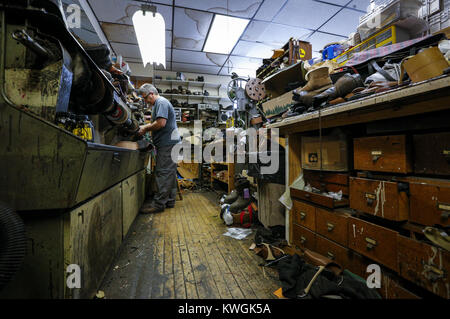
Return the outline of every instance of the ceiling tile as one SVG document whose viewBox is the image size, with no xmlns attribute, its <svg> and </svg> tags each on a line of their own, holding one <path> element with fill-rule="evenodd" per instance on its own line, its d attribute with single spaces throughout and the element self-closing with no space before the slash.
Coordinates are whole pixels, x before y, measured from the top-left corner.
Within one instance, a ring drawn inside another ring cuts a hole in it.
<svg viewBox="0 0 450 319">
<path fill-rule="evenodd" d="M 178 6 L 201 10 L 223 14 L 228 14 L 234 16 L 245 18 L 250 18 L 254 15 L 258 8 L 260 4 L 263 0 L 211 0 L 207 1 L 189 0 L 175 0 L 175 4 Z M 228 3 L 228 9 L 227 6 L 227 1 Z"/>
<path fill-rule="evenodd" d="M 213 17 L 213 13 L 206 13 L 194 10 L 177 8 L 175 9 L 174 32 L 173 34 L 174 38 L 174 48 L 196 50 L 201 51 L 210 25 Z"/>
<path fill-rule="evenodd" d="M 232 56 L 226 61 L 225 66 L 233 68 L 244 69 L 252 69 L 256 70 L 258 68 L 262 65 L 262 59 L 258 58 L 252 58 L 242 57 Z"/>
<path fill-rule="evenodd" d="M 256 20 L 271 21 L 277 14 L 283 6 L 284 5 L 289 1 L 287 0 L 265 0 L 260 8 L 257 13 L 255 17 Z"/>
<path fill-rule="evenodd" d="M 134 29 L 134 27 L 129 25 L 123 25 L 105 22 L 102 22 L 101 26 L 105 35 L 109 41 L 114 42 L 128 43 L 137 45 L 137 41 Z M 172 36 L 172 32 L 166 29 L 165 33 L 166 39 L 165 37 L 166 42 L 165 47 L 171 47 Z"/>
<path fill-rule="evenodd" d="M 301 38 L 311 33 L 311 31 L 303 28 L 289 26 L 273 23 L 257 21 L 254 21 L 249 24 L 249 26 L 244 34 L 243 33 L 242 39 L 247 41 L 258 42 L 271 46 L 281 47 L 292 37 L 297 38 Z"/>
<path fill-rule="evenodd" d="M 344 37 L 340 37 L 322 33 L 318 32 L 317 32 L 307 39 L 312 45 L 312 50 L 315 51 L 319 51 L 323 49 L 325 45 L 345 39 Z"/>
<path fill-rule="evenodd" d="M 141 6 L 144 2 L 125 0 L 89 0 L 90 5 L 97 17 L 99 21 L 105 22 L 118 23 L 132 25 L 132 17 L 135 12 L 141 8 Z M 165 21 L 166 29 L 171 31 L 172 23 L 172 7 L 164 5 L 153 4 L 157 7 L 157 12 L 159 12 L 163 17 Z M 108 7 L 108 10 L 104 9 Z"/>
<path fill-rule="evenodd" d="M 224 67 L 220 72 L 220 75 L 224 75 L 227 76 L 232 74 L 233 72 L 239 75 L 239 76 L 246 77 L 248 76 L 254 78 L 256 77 L 256 70 L 245 69 L 233 68 Z"/>
<path fill-rule="evenodd" d="M 233 55 L 261 58 L 269 58 L 273 55 L 273 50 L 280 47 L 277 45 L 269 45 L 261 43 L 251 42 L 241 40 L 237 44 L 235 48 L 232 52 Z"/>
<path fill-rule="evenodd" d="M 208 53 L 200 52 L 187 51 L 174 49 L 173 52 L 173 61 L 175 62 L 190 63 L 208 65 L 217 66 L 221 67 L 226 60 L 227 59 L 227 55 L 212 54 Z"/>
<path fill-rule="evenodd" d="M 340 9 L 338 7 L 309 0 L 304 0 L 302 1 L 290 1 L 276 17 L 273 22 L 281 23 L 298 27 L 311 29 L 315 29 L 319 27 L 328 19 Z"/>
<path fill-rule="evenodd" d="M 172 70 L 175 71 L 184 72 L 197 73 L 218 74 L 220 67 L 216 66 L 208 66 L 193 64 L 188 64 L 172 62 Z"/>
<path fill-rule="evenodd" d="M 336 34 L 348 36 L 350 33 L 356 32 L 359 24 L 359 18 L 362 14 L 356 11 L 347 9 L 344 9 L 340 12 L 321 28 L 320 27 L 320 31 L 324 31 Z"/>
</svg>

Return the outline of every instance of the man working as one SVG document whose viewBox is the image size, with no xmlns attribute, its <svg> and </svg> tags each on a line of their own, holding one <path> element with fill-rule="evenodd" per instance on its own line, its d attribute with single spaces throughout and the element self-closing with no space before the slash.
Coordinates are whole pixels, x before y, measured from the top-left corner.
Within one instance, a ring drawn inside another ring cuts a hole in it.
<svg viewBox="0 0 450 319">
<path fill-rule="evenodd" d="M 140 211 L 145 214 L 162 212 L 166 207 L 171 208 L 175 206 L 176 195 L 177 191 L 177 179 L 176 175 L 177 169 L 177 163 L 172 160 L 171 156 L 172 148 L 180 142 L 180 138 L 176 122 L 175 114 L 173 106 L 166 98 L 159 96 L 157 89 L 152 84 L 144 84 L 139 88 L 138 92 L 144 99 L 147 104 L 152 106 L 152 122 L 148 124 L 140 126 L 139 135 L 143 135 L 148 132 L 152 132 L 153 142 L 156 148 L 156 156 L 155 177 L 158 190 L 151 203 L 145 203 Z"/>
</svg>

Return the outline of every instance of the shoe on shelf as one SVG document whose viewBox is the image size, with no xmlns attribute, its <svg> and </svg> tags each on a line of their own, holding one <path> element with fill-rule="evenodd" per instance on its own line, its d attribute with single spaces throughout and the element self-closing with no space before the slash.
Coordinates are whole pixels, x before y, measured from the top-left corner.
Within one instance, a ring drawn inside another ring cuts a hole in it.
<svg viewBox="0 0 450 319">
<path fill-rule="evenodd" d="M 151 205 L 143 205 L 140 210 L 140 213 L 143 214 L 152 214 L 162 212 L 164 211 L 164 208 L 159 207 Z"/>
</svg>

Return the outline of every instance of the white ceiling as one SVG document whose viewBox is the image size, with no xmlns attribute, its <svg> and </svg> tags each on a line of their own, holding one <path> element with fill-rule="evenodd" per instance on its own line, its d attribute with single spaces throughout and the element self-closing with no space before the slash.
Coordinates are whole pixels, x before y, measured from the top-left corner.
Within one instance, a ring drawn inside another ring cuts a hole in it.
<svg viewBox="0 0 450 319">
<path fill-rule="evenodd" d="M 359 17 L 364 14 L 370 0 L 172 0 L 151 1 L 166 21 L 166 70 L 219 75 L 228 75 L 235 72 L 243 76 L 248 75 L 255 76 L 255 71 L 262 63 L 262 58 L 269 58 L 272 54 L 272 49 L 280 48 L 292 37 L 311 42 L 313 49 L 313 56 L 319 56 L 319 52 L 326 44 L 347 38 L 349 34 L 356 31 Z M 131 19 L 134 12 L 140 9 L 141 5 L 150 2 L 146 0 L 87 0 L 102 28 L 115 54 L 123 56 L 127 62 L 141 62 L 138 46 Z M 250 23 L 235 46 L 230 55 L 206 54 L 202 50 L 212 20 L 215 13 L 250 19 Z M 151 39 L 151 31 L 149 31 L 149 42 Z"/>
</svg>

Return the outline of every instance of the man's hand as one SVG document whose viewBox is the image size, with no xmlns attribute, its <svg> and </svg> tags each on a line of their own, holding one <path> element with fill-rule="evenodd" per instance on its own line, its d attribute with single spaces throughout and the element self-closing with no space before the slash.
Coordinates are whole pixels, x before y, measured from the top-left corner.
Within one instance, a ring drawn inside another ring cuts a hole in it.
<svg viewBox="0 0 450 319">
<path fill-rule="evenodd" d="M 141 125 L 139 130 L 137 134 L 139 135 L 137 136 L 142 136 L 147 132 L 146 127 L 146 125 Z"/>
</svg>

